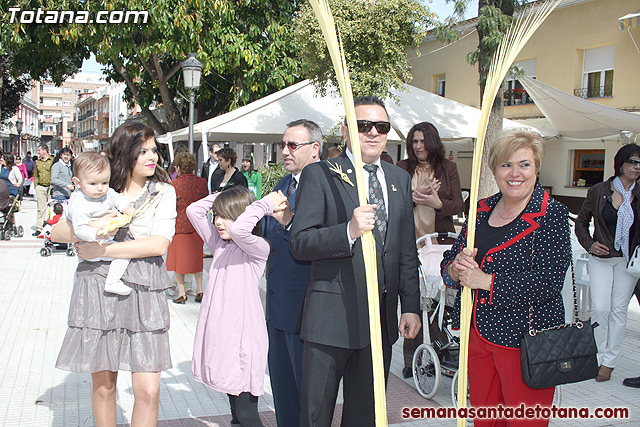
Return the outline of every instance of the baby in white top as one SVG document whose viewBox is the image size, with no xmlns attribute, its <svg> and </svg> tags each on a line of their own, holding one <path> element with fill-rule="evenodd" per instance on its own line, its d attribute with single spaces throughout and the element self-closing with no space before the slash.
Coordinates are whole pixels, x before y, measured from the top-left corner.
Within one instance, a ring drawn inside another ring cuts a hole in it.
<svg viewBox="0 0 640 427">
<path fill-rule="evenodd" d="M 116 209 L 120 213 L 134 216 L 135 210 L 123 196 L 109 187 L 110 175 L 110 167 L 108 159 L 104 156 L 96 152 L 82 152 L 73 163 L 73 182 L 76 187 L 69 200 L 66 215 L 67 219 L 72 222 L 74 233 L 80 240 L 91 242 L 111 242 L 113 239 L 106 227 L 100 228 L 96 220 L 99 220 Z M 128 295 L 132 290 L 121 279 L 129 263 L 129 259 L 102 258 L 89 260 L 93 262 L 107 260 L 111 261 L 105 285 L 105 291 L 122 295 Z"/>
</svg>

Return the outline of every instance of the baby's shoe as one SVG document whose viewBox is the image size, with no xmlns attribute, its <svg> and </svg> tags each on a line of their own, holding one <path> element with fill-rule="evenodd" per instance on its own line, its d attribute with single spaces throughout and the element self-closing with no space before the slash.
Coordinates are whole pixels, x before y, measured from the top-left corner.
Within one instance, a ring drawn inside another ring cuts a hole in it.
<svg viewBox="0 0 640 427">
<path fill-rule="evenodd" d="M 105 286 L 105 291 L 110 293 L 114 293 L 120 295 L 128 295 L 130 294 L 132 289 L 123 282 L 120 280 L 117 281 L 112 283 L 106 283 Z"/>
</svg>

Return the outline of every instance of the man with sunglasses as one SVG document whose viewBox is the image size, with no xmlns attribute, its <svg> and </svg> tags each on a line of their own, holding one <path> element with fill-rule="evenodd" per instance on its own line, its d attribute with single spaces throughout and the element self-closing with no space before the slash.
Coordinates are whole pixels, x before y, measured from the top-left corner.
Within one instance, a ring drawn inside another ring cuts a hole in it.
<svg viewBox="0 0 640 427">
<path fill-rule="evenodd" d="M 386 146 L 390 124 L 384 103 L 376 97 L 359 97 L 354 100 L 365 184 L 370 204 L 359 207 L 353 161 L 352 146 L 346 124 L 340 129 L 347 143 L 346 151 L 337 158 L 310 165 L 304 169 L 296 202 L 297 208 L 292 226 L 291 251 L 297 259 L 311 261 L 311 276 L 305 296 L 301 316 L 301 336 L 304 341 L 302 387 L 301 426 L 330 426 L 341 378 L 343 382 L 344 403 L 341 426 L 374 426 L 373 381 L 367 295 L 363 250 L 360 237 L 367 231 L 372 231 L 375 237 L 385 379 L 389 372 L 392 344 L 398 339 L 398 329 L 405 338 L 414 338 L 420 327 L 419 308 L 418 265 L 413 224 L 413 207 L 409 174 L 395 166 L 379 160 Z M 398 326 L 397 312 L 398 296 L 400 296 L 402 315 Z"/>
<path fill-rule="evenodd" d="M 277 421 L 278 426 L 298 426 L 300 419 L 300 398 L 303 344 L 296 327 L 304 295 L 310 276 L 310 263 L 294 259 L 289 248 L 289 225 L 296 207 L 296 195 L 301 173 L 306 166 L 319 160 L 321 144 L 323 140 L 322 133 L 318 125 L 310 120 L 300 119 L 288 124 L 279 145 L 284 161 L 284 167 L 289 173 L 278 182 L 273 191 L 282 191 L 288 198 L 290 209 L 263 220 L 263 237 L 268 240 L 272 248 L 266 271 L 267 290 L 266 295 L 266 314 L 269 342 L 268 365 Z"/>
</svg>

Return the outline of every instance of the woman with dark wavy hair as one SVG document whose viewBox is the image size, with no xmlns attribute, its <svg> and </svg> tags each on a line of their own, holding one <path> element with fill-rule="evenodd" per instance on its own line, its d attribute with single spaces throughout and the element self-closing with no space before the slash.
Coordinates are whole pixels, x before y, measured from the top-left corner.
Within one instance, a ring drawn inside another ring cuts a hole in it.
<svg viewBox="0 0 640 427">
<path fill-rule="evenodd" d="M 161 160 L 157 150 L 153 129 L 143 124 L 133 122 L 124 124 L 116 130 L 105 152 L 111 163 L 110 186 L 124 196 L 137 211 L 128 226 L 119 229 L 115 237 L 116 243 L 106 245 L 90 242 L 80 242 L 76 246 L 81 261 L 77 267 L 70 306 L 68 328 L 56 365 L 60 369 L 92 374 L 92 402 L 94 421 L 98 426 L 116 426 L 116 384 L 119 370 L 132 371 L 132 386 L 135 402 L 130 424 L 140 426 L 155 426 L 157 422 L 161 371 L 172 367 L 169 346 L 169 311 L 164 291 L 171 286 L 163 258 L 174 235 L 176 212 L 176 194 L 165 171 L 160 168 Z M 96 258 L 127 258 L 131 260 L 121 280 L 133 290 L 126 296 L 105 292 L 104 287 L 110 261 L 84 262 Z M 77 241 L 69 224 L 62 220 L 53 228 L 51 236 L 53 241 L 70 242 Z M 110 222 L 113 217 L 107 216 L 93 225 L 100 228 Z"/>
<path fill-rule="evenodd" d="M 433 124 L 426 122 L 422 122 L 413 126 L 407 135 L 406 144 L 407 159 L 398 162 L 397 166 L 405 170 L 410 174 L 412 183 L 414 207 L 414 218 L 416 238 L 435 232 L 455 232 L 453 220 L 453 215 L 461 214 L 464 208 L 459 177 L 456 164 L 446 159 L 444 147 L 437 130 Z M 403 375 L 406 379 L 412 376 L 411 364 L 414 351 L 422 342 L 423 334 L 419 332 L 415 339 L 405 340 L 403 346 L 405 365 Z M 439 243 L 452 243 L 452 239 L 440 239 Z"/>
</svg>

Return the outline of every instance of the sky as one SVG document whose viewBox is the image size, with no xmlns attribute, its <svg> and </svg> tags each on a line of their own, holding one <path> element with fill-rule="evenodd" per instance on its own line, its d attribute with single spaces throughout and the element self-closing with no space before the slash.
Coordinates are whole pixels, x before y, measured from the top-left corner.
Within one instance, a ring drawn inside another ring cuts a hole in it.
<svg viewBox="0 0 640 427">
<path fill-rule="evenodd" d="M 439 20 L 443 20 L 447 17 L 450 16 L 453 10 L 453 6 L 451 2 L 447 3 L 447 0 L 433 0 L 430 2 L 425 2 L 428 8 L 433 12 L 438 15 Z M 96 62 L 93 53 L 91 57 L 83 62 L 82 71 L 84 72 L 101 73 L 101 66 Z M 465 18 L 468 19 L 477 16 L 478 0 L 471 0 L 467 8 L 467 12 Z"/>
</svg>

